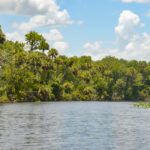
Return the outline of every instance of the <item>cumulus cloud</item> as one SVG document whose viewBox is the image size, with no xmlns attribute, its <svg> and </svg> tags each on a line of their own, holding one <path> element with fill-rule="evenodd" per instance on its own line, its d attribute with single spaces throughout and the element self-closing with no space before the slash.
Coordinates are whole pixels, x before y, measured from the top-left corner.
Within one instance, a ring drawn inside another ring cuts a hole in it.
<svg viewBox="0 0 150 150">
<path fill-rule="evenodd" d="M 58 30 L 54 29 L 52 30 L 50 30 L 49 33 L 43 33 L 43 35 L 47 40 L 52 41 L 56 41 L 63 40 L 63 36 Z"/>
<path fill-rule="evenodd" d="M 97 60 L 102 59 L 102 58 L 107 56 L 110 55 L 115 54 L 119 51 L 117 49 L 105 48 L 103 48 L 103 42 L 99 41 L 95 41 L 97 42 L 91 43 L 89 42 L 83 45 L 84 53 L 84 55 L 88 56 L 92 56 L 93 60 Z"/>
<path fill-rule="evenodd" d="M 29 21 L 18 24 L 15 23 L 14 27 L 21 29 L 19 30 L 23 30 L 27 31 L 30 30 L 34 28 L 45 26 L 56 26 L 72 24 L 73 23 L 70 19 L 70 16 L 66 9 L 60 11 L 60 7 L 56 4 L 56 0 L 5 0 L 1 0 L 0 3 L 0 13 L 3 14 L 8 14 L 13 15 L 11 14 L 18 15 L 28 16 L 30 17 Z"/>
<path fill-rule="evenodd" d="M 43 33 L 43 36 L 52 44 L 49 44 L 53 46 L 52 47 L 57 49 L 58 50 L 60 54 L 64 54 L 65 51 L 69 48 L 69 44 L 68 43 L 63 41 L 64 38 L 62 34 L 56 29 L 53 29 L 51 30 L 47 33 Z"/>
<path fill-rule="evenodd" d="M 69 47 L 68 43 L 64 42 L 60 41 L 62 42 L 55 42 L 53 45 L 54 48 L 58 50 L 61 54 L 65 52 L 65 49 L 66 51 Z"/>
<path fill-rule="evenodd" d="M 132 39 L 125 47 L 123 51 L 120 52 L 119 56 L 123 58 L 130 59 L 145 60 L 149 61 L 150 57 L 150 35 L 146 33 L 143 33 L 140 37 L 140 34 L 136 39 Z"/>
<path fill-rule="evenodd" d="M 139 16 L 128 10 L 124 10 L 126 11 L 123 11 L 120 15 L 118 22 L 119 22 L 117 26 L 115 28 L 115 32 L 117 35 L 117 43 L 119 46 L 119 48 L 123 48 L 131 39 L 136 38 L 137 34 L 136 36 L 135 28 L 138 24 L 139 26 L 140 20 Z"/>
<path fill-rule="evenodd" d="M 146 32 L 141 35 L 136 32 L 136 27 L 141 27 L 140 19 L 138 15 L 132 12 L 127 10 L 128 11 L 124 11 L 120 14 L 119 21 L 119 22 L 116 28 L 115 26 L 115 32 L 117 36 L 117 45 L 116 45 L 119 50 L 119 53 L 115 54 L 119 57 L 129 59 L 136 59 L 140 60 L 144 59 L 145 60 L 149 60 L 150 56 L 150 50 L 149 52 L 150 42 L 150 34 L 149 36 Z"/>
<path fill-rule="evenodd" d="M 15 42 L 15 41 L 24 42 L 25 39 L 24 38 L 23 34 L 21 34 L 17 31 L 10 33 L 6 33 L 6 38 L 9 40 L 11 40 Z"/>
<path fill-rule="evenodd" d="M 0 3 L 0 12 L 2 13 L 9 14 L 26 15 L 33 16 L 37 14 L 46 14 L 48 11 L 52 10 L 50 11 L 58 10 L 59 8 L 56 4 L 55 0 L 5 0 L 1 0 Z"/>
<path fill-rule="evenodd" d="M 25 15 L 30 16 L 34 16 L 38 14 L 44 15 L 48 13 L 51 13 L 52 15 L 56 15 L 55 14 L 63 12 L 65 10 L 61 11 L 58 9 L 60 9 L 58 5 L 56 4 L 56 0 L 5 0 L 1 0 L 0 3 L 0 13 L 9 14 Z"/>
<path fill-rule="evenodd" d="M 18 24 L 15 26 L 21 30 L 28 31 L 34 28 L 36 28 L 45 26 L 49 26 L 53 27 L 56 26 L 60 26 L 64 25 L 62 26 L 68 25 L 73 23 L 73 21 L 70 21 L 70 17 L 67 11 L 65 10 L 61 12 L 57 12 L 56 14 L 52 14 L 50 13 L 49 15 L 49 13 L 45 15 L 38 15 L 31 17 L 29 21 L 27 22 L 23 22 L 20 24 Z"/>
<path fill-rule="evenodd" d="M 101 47 L 103 43 L 101 42 L 95 41 L 97 42 L 92 43 L 88 42 L 89 43 L 84 44 L 83 48 L 87 51 L 85 52 L 91 52 L 92 51 L 94 53 L 99 53 L 103 51 Z"/>
<path fill-rule="evenodd" d="M 149 3 L 150 1 L 150 0 L 122 0 L 122 2 L 128 3 L 132 2 L 143 3 Z"/>
<path fill-rule="evenodd" d="M 124 35 L 126 31 L 131 31 L 133 30 L 135 26 L 139 24 L 140 20 L 139 16 L 132 12 L 128 10 L 123 11 L 121 14 L 120 14 L 118 26 L 116 27 L 115 28 L 115 32 L 119 34 Z M 129 37 L 124 37 L 127 38 Z"/>
<path fill-rule="evenodd" d="M 123 58 L 131 60 L 134 59 L 141 60 L 145 60 L 149 61 L 150 57 L 150 35 L 146 33 L 142 33 L 142 35 L 141 35 L 136 32 L 136 28 L 138 27 L 139 29 L 141 26 L 140 19 L 138 15 L 130 11 L 126 10 L 121 13 L 118 21 L 118 25 L 116 26 L 114 30 L 116 34 L 116 47 L 115 49 L 109 48 L 103 48 L 103 46 L 102 42 L 96 42 L 92 44 L 93 43 L 86 43 L 83 47 L 86 55 L 91 55 L 95 61 L 102 58 L 106 56 L 115 56 L 119 58 Z"/>
</svg>

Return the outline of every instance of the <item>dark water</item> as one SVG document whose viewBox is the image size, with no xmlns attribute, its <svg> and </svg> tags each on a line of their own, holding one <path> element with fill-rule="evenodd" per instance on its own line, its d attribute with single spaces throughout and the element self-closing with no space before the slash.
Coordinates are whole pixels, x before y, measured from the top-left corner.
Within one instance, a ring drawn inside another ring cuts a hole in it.
<svg viewBox="0 0 150 150">
<path fill-rule="evenodd" d="M 118 103 L 104 102 L 62 102 L 58 103 L 42 103 L 38 104 L 34 103 L 14 104 L 8 104 L 0 106 L 0 150 L 150 150 L 150 110 L 141 109 L 133 107 L 133 103 L 122 102 Z"/>
</svg>

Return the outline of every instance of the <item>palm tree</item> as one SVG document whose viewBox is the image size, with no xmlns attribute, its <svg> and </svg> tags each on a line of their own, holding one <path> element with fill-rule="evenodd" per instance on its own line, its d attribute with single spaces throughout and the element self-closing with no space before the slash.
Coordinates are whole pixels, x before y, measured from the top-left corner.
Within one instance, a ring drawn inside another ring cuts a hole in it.
<svg viewBox="0 0 150 150">
<path fill-rule="evenodd" d="M 56 49 L 52 48 L 48 53 L 48 56 L 52 58 L 53 60 L 57 58 L 56 57 L 58 56 L 58 51 Z"/>
<path fill-rule="evenodd" d="M 42 50 L 44 54 L 45 50 L 49 50 L 50 45 L 49 47 L 49 45 L 44 38 L 40 41 L 39 48 L 39 50 Z"/>
</svg>

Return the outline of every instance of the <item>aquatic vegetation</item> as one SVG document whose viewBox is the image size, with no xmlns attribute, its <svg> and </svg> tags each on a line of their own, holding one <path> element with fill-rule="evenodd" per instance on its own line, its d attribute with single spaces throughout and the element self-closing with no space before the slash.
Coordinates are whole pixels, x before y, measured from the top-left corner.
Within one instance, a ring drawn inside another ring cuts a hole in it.
<svg viewBox="0 0 150 150">
<path fill-rule="evenodd" d="M 134 106 L 140 108 L 140 107 L 143 108 L 149 109 L 150 107 L 150 103 L 136 103 L 138 104 L 134 104 Z"/>
</svg>

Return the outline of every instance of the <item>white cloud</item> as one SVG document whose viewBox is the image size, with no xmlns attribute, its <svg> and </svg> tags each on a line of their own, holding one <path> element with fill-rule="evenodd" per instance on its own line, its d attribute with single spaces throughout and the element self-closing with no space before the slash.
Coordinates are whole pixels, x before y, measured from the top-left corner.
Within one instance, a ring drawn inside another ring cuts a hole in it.
<svg viewBox="0 0 150 150">
<path fill-rule="evenodd" d="M 63 37 L 64 38 L 62 34 L 57 30 L 55 29 L 53 29 L 48 32 L 50 33 L 43 33 L 43 36 L 50 42 L 52 42 L 52 47 L 58 50 L 60 54 L 64 54 L 65 51 L 69 48 L 69 44 L 63 41 Z"/>
<path fill-rule="evenodd" d="M 132 2 L 143 3 L 149 3 L 150 1 L 150 0 L 122 0 L 122 2 L 128 3 Z"/>
<path fill-rule="evenodd" d="M 118 23 L 114 30 L 115 30 L 117 40 L 116 47 L 115 49 L 107 48 L 103 48 L 103 46 L 102 42 L 96 42 L 92 44 L 91 43 L 87 43 L 83 46 L 86 55 L 91 55 L 94 60 L 100 59 L 106 56 L 115 56 L 119 58 L 123 58 L 131 60 L 134 59 L 141 60 L 145 60 L 149 61 L 150 59 L 150 35 L 146 33 L 142 33 L 142 35 L 141 35 L 136 32 L 136 28 L 138 27 L 139 29 L 141 26 L 140 19 L 138 15 L 132 12 L 127 10 L 128 11 L 123 11 L 120 15 Z"/>
<path fill-rule="evenodd" d="M 128 10 L 124 10 L 120 15 L 119 19 L 119 23 L 117 27 L 115 27 L 115 32 L 119 34 L 124 34 L 126 31 L 133 30 L 134 26 L 138 25 L 140 21 L 140 20 L 139 16 L 132 12 Z"/>
<path fill-rule="evenodd" d="M 93 61 L 94 60 L 97 61 L 95 60 L 100 60 L 105 57 L 109 55 L 103 53 L 101 54 L 95 55 L 91 53 L 84 53 L 85 56 L 91 56 Z"/>
<path fill-rule="evenodd" d="M 119 53 L 116 54 L 116 56 L 127 59 L 149 60 L 150 58 L 150 53 L 149 49 L 150 45 L 150 34 L 149 36 L 146 32 L 141 35 L 136 32 L 136 27 L 140 28 L 141 26 L 140 19 L 138 15 L 130 11 L 124 11 L 120 14 L 118 26 L 115 29 L 115 30 L 117 37 L 117 48 L 119 49 Z"/>
<path fill-rule="evenodd" d="M 63 36 L 58 30 L 54 29 L 52 30 L 50 30 L 49 33 L 43 33 L 43 35 L 47 40 L 52 41 L 58 41 L 63 39 Z"/>
<path fill-rule="evenodd" d="M 99 41 L 93 43 L 87 42 L 89 43 L 84 44 L 83 48 L 87 51 L 85 52 L 91 52 L 92 51 L 94 53 L 99 53 L 103 51 L 101 47 L 103 43 L 101 42 L 97 42 Z"/>
<path fill-rule="evenodd" d="M 94 60 L 97 60 L 102 59 L 102 58 L 107 56 L 109 55 L 113 55 L 117 53 L 118 51 L 117 49 L 105 48 L 103 48 L 103 42 L 97 42 L 99 41 L 92 43 L 89 42 L 83 45 L 84 53 L 84 55 L 88 56 L 92 56 L 93 61 Z"/>
<path fill-rule="evenodd" d="M 150 57 L 150 35 L 146 34 L 148 33 L 143 33 L 140 37 L 139 35 L 137 39 L 133 39 L 125 46 L 124 51 L 123 50 L 120 54 L 120 57 L 127 58 L 125 59 L 130 59 L 145 60 L 149 61 Z"/>
<path fill-rule="evenodd" d="M 17 31 L 10 33 L 6 33 L 6 38 L 9 40 L 11 40 L 15 42 L 15 41 L 24 42 L 25 38 L 24 40 L 24 36 Z"/>
<path fill-rule="evenodd" d="M 30 16 L 34 16 L 38 14 L 44 15 L 48 13 L 55 14 L 56 12 L 56 14 L 60 12 L 59 7 L 56 3 L 56 0 L 1 0 L 0 3 L 0 11 L 1 13 L 10 14 L 25 15 Z"/>
<path fill-rule="evenodd" d="M 29 16 L 30 18 L 28 22 L 23 22 L 19 24 L 17 24 L 15 23 L 14 27 L 21 29 L 19 30 L 23 30 L 27 31 L 30 30 L 34 28 L 45 26 L 56 26 L 72 24 L 73 23 L 70 19 L 70 16 L 66 9 L 60 11 L 60 7 L 56 4 L 56 0 L 4 0 L 0 0 L 0 13 L 3 14 L 8 14 L 13 15 L 11 14 L 18 15 Z"/>
<path fill-rule="evenodd" d="M 60 26 L 64 25 L 62 26 L 68 25 L 73 23 L 73 21 L 70 21 L 70 17 L 67 11 L 65 9 L 64 11 L 58 12 L 55 13 L 57 14 L 50 14 L 42 15 L 38 15 L 31 17 L 29 21 L 27 22 L 22 22 L 22 23 L 17 25 L 16 27 L 17 27 L 21 30 L 28 31 L 34 28 L 36 28 L 46 26 L 52 26 L 52 27 L 56 26 Z"/>
<path fill-rule="evenodd" d="M 138 24 L 139 26 L 140 20 L 139 16 L 128 10 L 126 10 L 124 11 L 120 14 L 119 21 L 119 22 L 117 26 L 116 28 L 115 26 L 115 32 L 117 35 L 117 43 L 119 46 L 119 48 L 123 48 L 131 39 L 136 38 L 135 28 Z"/>
<path fill-rule="evenodd" d="M 60 54 L 61 52 L 61 54 L 65 52 L 65 49 L 66 51 L 69 47 L 68 43 L 64 42 L 56 42 L 53 44 L 53 48 L 57 49 L 59 52 Z"/>
</svg>

